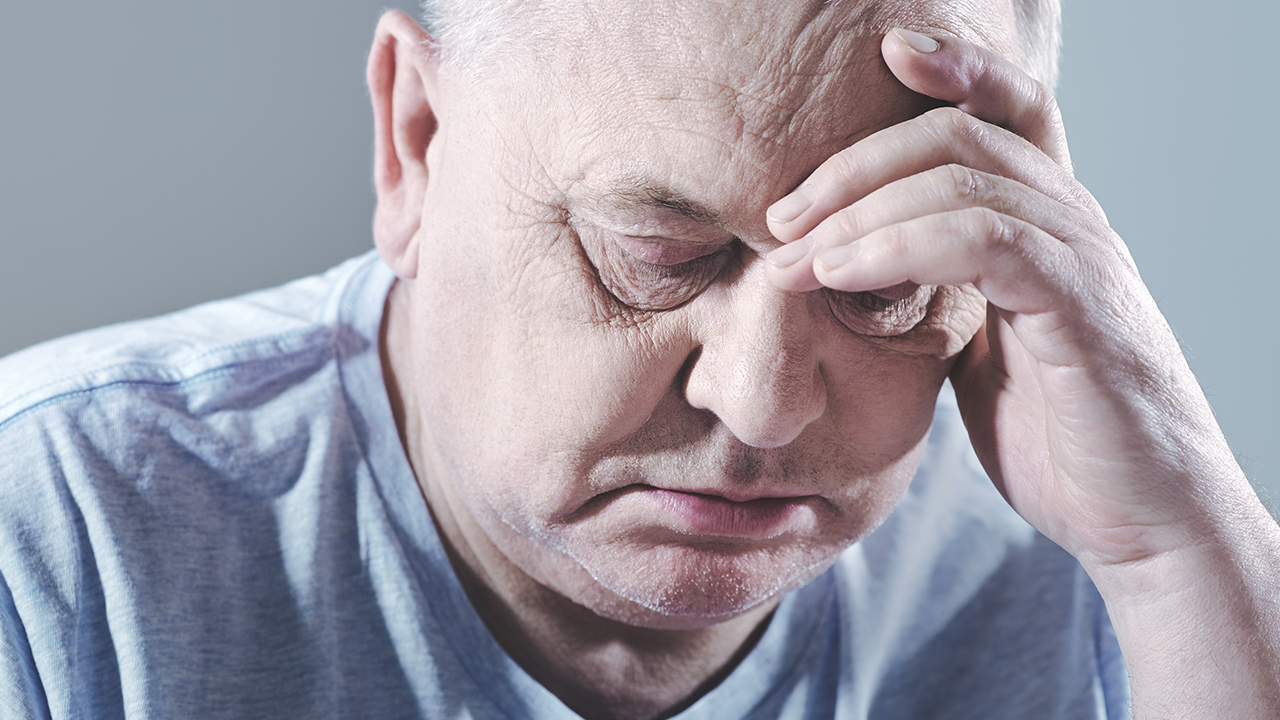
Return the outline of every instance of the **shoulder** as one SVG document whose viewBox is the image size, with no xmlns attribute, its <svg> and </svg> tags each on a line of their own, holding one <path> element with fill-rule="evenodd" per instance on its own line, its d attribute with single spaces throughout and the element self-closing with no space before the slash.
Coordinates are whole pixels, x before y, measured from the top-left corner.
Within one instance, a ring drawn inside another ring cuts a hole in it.
<svg viewBox="0 0 1280 720">
<path fill-rule="evenodd" d="M 101 328 L 50 341 L 0 359 L 0 429 L 40 407 L 120 385 L 180 385 L 211 374 L 246 367 L 260 367 L 328 347 L 341 340 L 340 307 L 345 289 L 375 272 L 376 259 L 370 254 L 349 261 L 325 273 L 271 289 L 208 303 L 160 317 Z"/>
<path fill-rule="evenodd" d="M 389 272 L 370 254 L 318 275 L 269 290 L 197 306 L 174 314 L 73 335 L 25 350 L 0 360 L 0 523 L 8 528 L 83 525 L 86 517 L 126 517 L 112 503 L 134 508 L 138 517 L 147 506 L 171 505 L 202 490 L 202 479 L 262 485 L 302 459 L 310 420 L 329 416 L 340 386 L 335 358 L 375 346 L 380 307 L 363 320 L 342 304 L 373 286 L 385 294 Z"/>
<path fill-rule="evenodd" d="M 327 578 L 359 576 L 361 556 L 332 538 L 353 539 L 354 485 L 365 458 L 347 400 L 380 388 L 376 335 L 392 273 L 371 253 L 320 275 L 262 292 L 202 305 L 172 315 L 88 332 L 36 347 L 0 361 L 0 665 L 14 658 L 39 669 L 41 678 L 83 677 L 102 685 L 103 699 L 127 684 L 163 678 L 144 694 L 159 707 L 191 707 L 189 689 L 261 676 L 260 657 L 244 649 L 271 645 L 273 663 L 304 667 L 310 650 L 299 620 Z M 44 683 L 50 707 L 77 708 L 81 693 Z M 263 690 L 304 698 L 301 682 Z M 367 602 L 359 583 L 341 589 Z"/>
</svg>

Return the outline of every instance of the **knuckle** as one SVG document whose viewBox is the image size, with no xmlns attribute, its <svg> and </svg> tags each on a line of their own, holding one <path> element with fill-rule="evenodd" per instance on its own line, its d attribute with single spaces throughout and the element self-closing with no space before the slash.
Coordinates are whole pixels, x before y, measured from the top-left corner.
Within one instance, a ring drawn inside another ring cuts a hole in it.
<svg viewBox="0 0 1280 720">
<path fill-rule="evenodd" d="M 1024 101 L 1016 116 L 1016 133 L 1042 149 L 1046 149 L 1046 143 L 1051 143 L 1061 125 L 1061 118 L 1056 99 L 1048 89 L 1033 79 L 1025 79 L 1031 86 Z"/>
<path fill-rule="evenodd" d="M 1028 78 L 1027 81 L 1030 85 L 1029 107 L 1049 125 L 1055 124 L 1060 117 L 1060 110 L 1054 94 L 1049 88 L 1039 81 L 1033 78 Z"/>
<path fill-rule="evenodd" d="M 856 212 L 851 208 L 845 208 L 830 216 L 827 223 L 829 226 L 828 230 L 834 238 L 833 239 L 848 241 L 856 240 L 865 234 Z"/>
<path fill-rule="evenodd" d="M 966 113 L 953 106 L 944 106 L 927 111 L 923 117 L 937 124 L 941 127 L 948 127 L 964 121 L 964 118 L 969 117 Z"/>
<path fill-rule="evenodd" d="M 979 206 L 964 211 L 973 231 L 973 237 L 987 252 L 1003 252 L 1018 245 L 1020 233 L 1020 229 L 1013 223 L 1008 222 L 1006 217 L 990 208 Z"/>
<path fill-rule="evenodd" d="M 950 163 L 940 168 L 940 173 L 945 174 L 949 189 L 955 199 L 965 204 L 971 204 L 979 202 L 988 194 L 988 182 L 982 174 L 970 168 L 958 163 Z"/>
<path fill-rule="evenodd" d="M 987 143 L 987 125 L 977 118 L 957 108 L 949 106 L 928 111 L 925 116 L 934 124 L 936 133 L 944 137 L 956 137 L 982 147 Z"/>
<path fill-rule="evenodd" d="M 860 158 L 860 154 L 854 146 L 845 149 L 830 157 L 812 177 L 811 181 L 821 189 L 844 185 L 865 174 Z"/>
<path fill-rule="evenodd" d="M 908 242 L 908 230 L 901 224 L 894 224 L 881 229 L 875 235 L 875 249 L 876 255 L 883 259 L 895 262 L 905 255 L 905 248 Z"/>
</svg>

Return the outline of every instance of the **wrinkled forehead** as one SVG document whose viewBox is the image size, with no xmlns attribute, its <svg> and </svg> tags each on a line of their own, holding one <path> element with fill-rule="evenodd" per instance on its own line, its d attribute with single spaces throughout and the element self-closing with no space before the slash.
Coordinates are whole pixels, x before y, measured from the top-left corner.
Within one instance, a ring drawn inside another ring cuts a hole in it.
<svg viewBox="0 0 1280 720">
<path fill-rule="evenodd" d="M 529 106 L 530 117 L 557 128 L 548 155 L 553 166 L 575 168 L 584 184 L 607 184 L 619 177 L 652 174 L 686 194 L 718 195 L 722 205 L 732 194 L 728 185 L 756 187 L 763 196 L 777 197 L 826 158 L 866 135 L 925 111 L 932 103 L 907 91 L 889 72 L 879 54 L 882 35 L 895 25 L 970 39 L 1011 57 L 1014 45 L 1012 12 L 1007 0 L 788 0 L 731 2 L 710 0 L 619 0 L 606 3 L 571 0 L 549 5 L 545 21 L 556 28 L 536 53 L 537 96 Z"/>
<path fill-rule="evenodd" d="M 1013 49 L 1011 4 L 997 0 L 787 0 L 773 2 L 709 0 L 621 0 L 609 3 L 563 3 L 549 6 L 548 20 L 558 28 L 555 57 L 542 59 L 553 66 L 563 62 L 575 71 L 561 77 L 599 80 L 597 87 L 615 83 L 652 97 L 721 103 L 735 107 L 745 120 L 767 129 L 778 124 L 776 115 L 781 108 L 800 108 L 806 101 L 827 104 L 882 79 L 878 41 L 893 26 L 908 27 L 933 34 L 955 34 L 1011 55 Z"/>
</svg>

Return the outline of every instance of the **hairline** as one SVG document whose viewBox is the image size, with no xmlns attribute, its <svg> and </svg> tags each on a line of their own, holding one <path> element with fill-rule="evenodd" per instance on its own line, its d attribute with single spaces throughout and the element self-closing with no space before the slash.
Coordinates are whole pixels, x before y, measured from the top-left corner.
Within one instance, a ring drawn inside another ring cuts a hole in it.
<svg viewBox="0 0 1280 720">
<path fill-rule="evenodd" d="M 421 0 L 421 21 L 443 63 L 458 68 L 476 72 L 499 51 L 500 29 L 519 28 L 518 42 L 531 48 L 548 39 L 547 18 L 540 12 L 539 3 L 528 0 Z M 1056 87 L 1059 75 L 1059 61 L 1062 37 L 1061 0 L 1011 0 L 1020 64 L 1029 75 L 1050 89 Z"/>
</svg>

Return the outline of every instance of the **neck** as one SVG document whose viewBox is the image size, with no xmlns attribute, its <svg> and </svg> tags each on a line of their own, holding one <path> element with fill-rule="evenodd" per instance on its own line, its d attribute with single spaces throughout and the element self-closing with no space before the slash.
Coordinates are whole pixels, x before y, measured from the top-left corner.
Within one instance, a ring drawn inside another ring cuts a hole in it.
<svg viewBox="0 0 1280 720">
<path fill-rule="evenodd" d="M 423 453 L 423 430 L 414 390 L 411 340 L 404 322 L 411 299 L 405 284 L 398 282 L 389 295 L 380 340 L 383 371 L 399 435 L 454 569 L 478 615 L 503 649 L 531 676 L 584 718 L 632 720 L 674 715 L 717 685 L 749 651 L 764 630 L 776 602 L 728 620 L 693 629 L 670 630 L 639 627 L 603 617 L 535 580 L 510 559 L 487 536 L 448 482 L 443 481 Z"/>
</svg>

